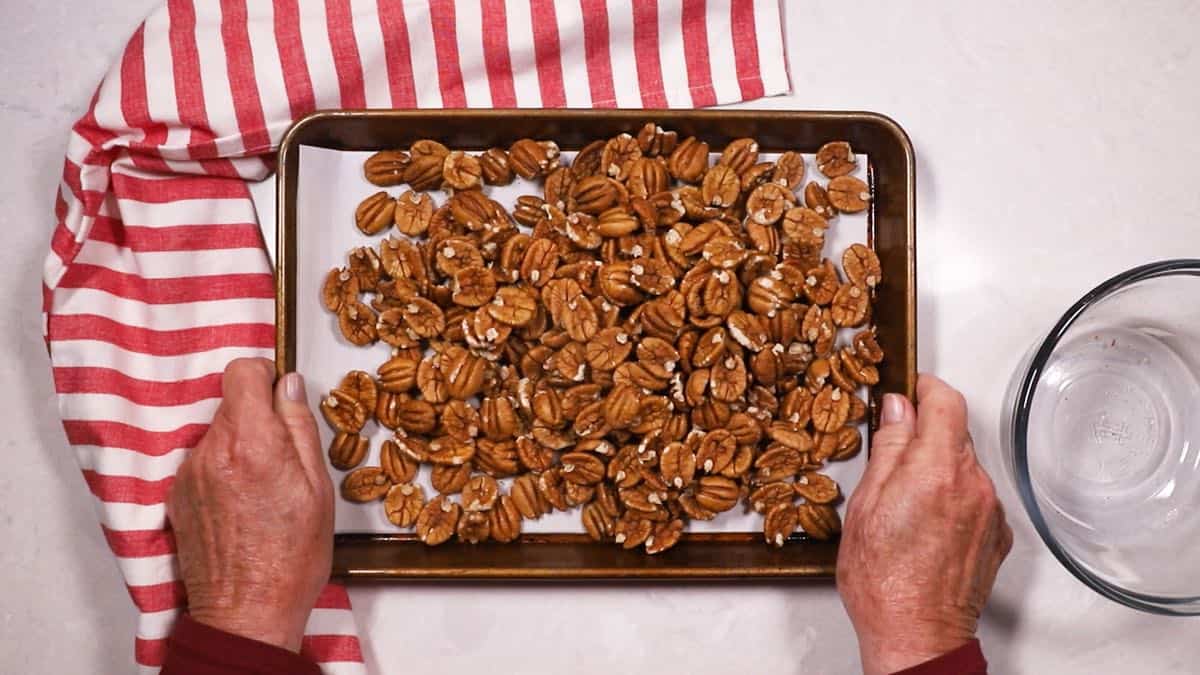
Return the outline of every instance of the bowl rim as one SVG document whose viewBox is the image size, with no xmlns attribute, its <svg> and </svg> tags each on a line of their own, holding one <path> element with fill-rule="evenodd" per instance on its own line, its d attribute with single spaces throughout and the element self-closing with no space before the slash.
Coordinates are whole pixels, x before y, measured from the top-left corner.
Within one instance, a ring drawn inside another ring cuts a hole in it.
<svg viewBox="0 0 1200 675">
<path fill-rule="evenodd" d="M 1116 275 L 1092 289 L 1066 311 L 1040 343 L 1020 381 L 1012 409 L 1013 447 L 1012 465 L 1015 485 L 1025 510 L 1041 539 L 1057 560 L 1079 580 L 1106 598 L 1138 610 L 1162 615 L 1183 616 L 1200 614 L 1200 596 L 1172 597 L 1144 594 L 1126 590 L 1092 573 L 1060 544 L 1048 525 L 1035 497 L 1030 476 L 1026 441 L 1031 407 L 1036 388 L 1048 360 L 1068 330 L 1089 308 L 1110 295 L 1132 284 L 1161 277 L 1179 275 L 1200 276 L 1200 259 L 1181 258 L 1160 261 L 1139 266 Z"/>
</svg>

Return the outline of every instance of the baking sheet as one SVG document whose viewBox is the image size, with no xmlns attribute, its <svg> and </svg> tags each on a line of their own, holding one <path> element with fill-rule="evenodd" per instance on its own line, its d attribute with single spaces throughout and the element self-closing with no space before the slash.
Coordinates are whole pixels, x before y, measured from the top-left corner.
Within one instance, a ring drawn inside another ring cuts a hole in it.
<svg viewBox="0 0 1200 675">
<path fill-rule="evenodd" d="M 341 336 L 335 316 L 325 310 L 320 301 L 321 284 L 329 269 L 346 265 L 346 253 L 357 246 L 376 246 L 395 230 L 369 238 L 354 226 L 353 212 L 364 198 L 382 189 L 364 179 L 361 166 L 373 152 L 345 151 L 301 145 L 298 164 L 295 238 L 297 306 L 292 309 L 296 318 L 295 358 L 297 371 L 306 376 L 310 406 L 316 411 L 323 395 L 338 384 L 347 371 L 357 369 L 371 373 L 390 356 L 390 347 L 382 343 L 366 348 L 354 346 Z M 389 522 L 380 503 L 356 504 L 337 498 L 335 510 L 335 531 L 339 533 L 395 533 L 401 530 Z M 854 242 L 866 242 L 869 221 L 865 213 L 841 216 L 832 224 L 826 244 L 826 255 L 839 262 L 842 251 Z M 692 532 L 762 532 L 762 515 L 744 512 L 740 506 L 711 521 L 692 521 L 688 527 Z M 578 510 L 551 513 L 536 521 L 525 521 L 522 526 L 525 533 L 583 533 Z M 865 450 L 850 461 L 829 463 L 824 471 L 839 482 L 845 495 L 851 493 L 859 480 L 867 459 Z M 511 186 L 486 186 L 487 195 L 510 208 L 520 194 L 541 194 L 541 185 L 518 178 Z M 370 422 L 364 432 L 370 439 L 370 451 L 363 465 L 378 465 L 380 444 L 391 435 L 391 431 Z M 430 467 L 424 466 L 416 478 L 429 496 L 436 494 L 429 481 Z M 332 441 L 333 433 L 322 420 L 318 424 L 324 448 Z M 806 155 L 806 180 L 818 175 L 811 155 Z M 867 156 L 862 155 L 855 176 L 866 181 Z M 327 465 L 335 485 L 340 483 L 345 473 Z M 439 206 L 447 198 L 443 192 L 430 193 Z M 395 197 L 402 193 L 407 186 L 386 189 Z M 259 217 L 266 229 L 275 221 Z M 563 152 L 564 161 L 568 163 L 575 153 Z M 763 161 L 778 155 L 764 153 Z M 859 428 L 866 441 L 866 425 Z M 842 341 L 851 334 L 843 330 Z"/>
</svg>

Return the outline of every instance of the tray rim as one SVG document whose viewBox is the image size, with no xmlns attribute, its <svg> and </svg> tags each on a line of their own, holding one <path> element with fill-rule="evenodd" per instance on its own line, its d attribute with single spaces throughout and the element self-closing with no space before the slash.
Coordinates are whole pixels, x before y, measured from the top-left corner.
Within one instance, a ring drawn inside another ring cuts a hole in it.
<svg viewBox="0 0 1200 675">
<path fill-rule="evenodd" d="M 314 111 L 295 121 L 283 136 L 279 146 L 276 198 L 276 366 L 279 376 L 294 368 L 294 354 L 290 351 L 287 297 L 291 285 L 295 203 L 287 199 L 295 177 L 290 165 L 298 165 L 299 148 L 309 127 L 337 121 L 426 119 L 491 120 L 515 116 L 533 120 L 554 121 L 624 118 L 635 120 L 685 118 L 708 124 L 750 119 L 788 120 L 798 123 L 857 123 L 873 125 L 890 135 L 903 153 L 904 209 L 906 272 L 905 318 L 906 346 L 901 358 L 905 375 L 902 393 L 914 398 L 917 367 L 916 209 L 915 154 L 909 136 L 899 124 L 884 114 L 865 111 L 803 111 L 756 109 L 714 110 L 658 110 L 636 109 L 603 110 L 503 109 L 335 109 Z M 333 576 L 344 580 L 463 579 L 479 580 L 498 579 L 697 579 L 832 578 L 835 570 L 837 539 L 830 543 L 805 540 L 791 544 L 788 548 L 803 547 L 822 552 L 811 561 L 745 566 L 689 565 L 685 559 L 662 565 L 643 563 L 679 558 L 693 545 L 732 546 L 747 543 L 746 535 L 724 536 L 732 533 L 686 533 L 680 545 L 662 556 L 651 558 L 637 551 L 628 553 L 644 564 L 633 566 L 573 566 L 541 565 L 514 567 L 438 563 L 420 566 L 364 566 L 338 552 L 356 548 L 405 545 L 405 534 L 345 533 L 335 535 Z M 582 541 L 583 535 L 542 535 L 523 535 L 520 542 L 505 547 L 612 546 Z M 873 239 L 877 228 L 872 204 L 868 236 Z M 870 401 L 872 431 L 878 414 L 874 395 Z"/>
</svg>

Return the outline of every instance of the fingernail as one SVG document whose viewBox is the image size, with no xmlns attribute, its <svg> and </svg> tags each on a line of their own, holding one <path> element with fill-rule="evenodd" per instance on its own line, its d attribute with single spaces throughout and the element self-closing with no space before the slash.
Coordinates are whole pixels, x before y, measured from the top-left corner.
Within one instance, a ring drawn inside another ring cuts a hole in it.
<svg viewBox="0 0 1200 675">
<path fill-rule="evenodd" d="M 303 402 L 306 398 L 305 387 L 303 377 L 297 372 L 286 373 L 283 379 L 284 394 L 287 399 L 292 401 Z"/>
<path fill-rule="evenodd" d="M 881 417 L 881 423 L 886 425 L 898 423 L 904 420 L 906 413 L 906 407 L 903 399 L 899 394 L 889 393 L 884 395 L 883 399 Z"/>
</svg>

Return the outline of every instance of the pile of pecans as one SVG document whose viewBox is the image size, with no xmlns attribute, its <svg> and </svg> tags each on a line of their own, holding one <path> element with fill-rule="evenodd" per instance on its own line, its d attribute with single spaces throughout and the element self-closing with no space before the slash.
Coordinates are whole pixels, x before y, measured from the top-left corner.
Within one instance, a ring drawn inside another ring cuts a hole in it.
<svg viewBox="0 0 1200 675">
<path fill-rule="evenodd" d="M 398 198 L 383 190 L 365 199 L 354 214 L 357 228 L 369 236 L 397 230 L 377 246 L 350 250 L 347 266 L 329 271 L 321 298 L 349 342 L 363 347 L 382 341 L 393 349 L 375 374 L 353 371 L 322 400 L 321 411 L 336 434 L 328 453 L 333 467 L 347 471 L 340 493 L 355 503 L 382 500 L 388 519 L 432 546 L 450 540 L 511 542 L 519 537 L 523 520 L 581 506 L 582 525 L 593 539 L 658 553 L 675 545 L 689 520 L 710 520 L 739 504 L 764 515 L 765 541 L 780 547 L 799 528 L 811 538 L 827 539 L 840 532 L 839 487 L 820 468 L 858 454 L 867 406 L 855 391 L 878 382 L 882 351 L 869 325 L 875 288 L 883 276 L 874 251 L 858 243 L 842 253 L 841 270 L 823 254 L 827 232 L 840 213 L 863 212 L 872 200 L 868 185 L 852 176 L 858 162 L 848 142 L 828 142 L 816 154 L 816 166 L 829 182 L 805 182 L 805 158 L 795 151 L 761 162 L 758 143 L 749 137 L 729 142 L 711 166 L 709 143 L 648 124 L 637 133 L 592 142 L 566 166 L 554 141 L 528 139 L 473 155 L 425 139 L 404 150 L 380 151 L 365 162 L 365 177 L 378 187 L 409 186 Z M 484 186 L 511 183 L 515 176 L 542 182 L 543 194 L 521 196 L 510 209 L 488 197 Z M 395 433 L 381 445 L 379 466 L 360 467 L 369 452 L 363 428 L 371 419 Z M 413 480 L 422 464 L 431 465 L 432 498 Z M 440 206 L 426 191 L 437 189 L 450 195 Z"/>
</svg>

